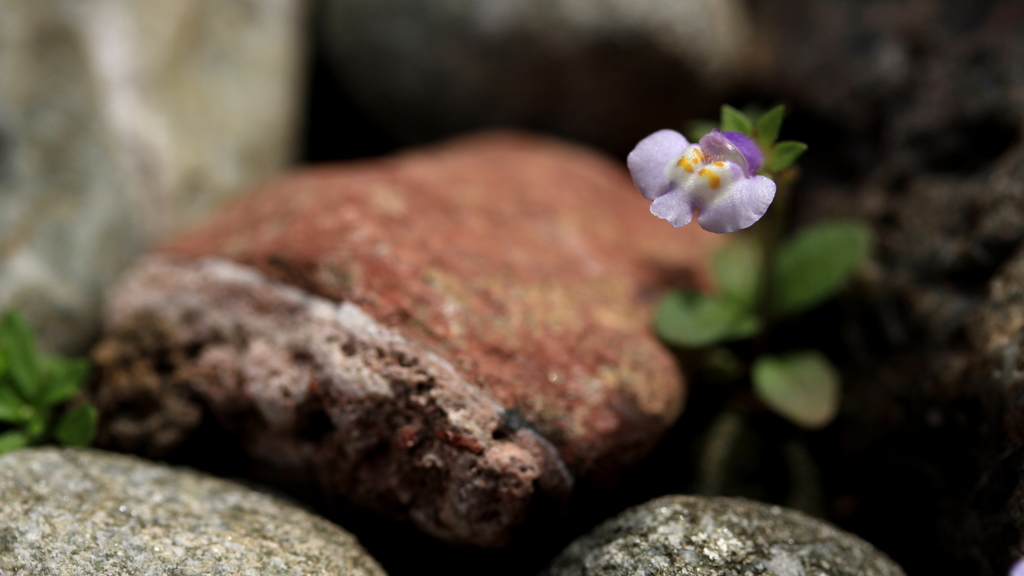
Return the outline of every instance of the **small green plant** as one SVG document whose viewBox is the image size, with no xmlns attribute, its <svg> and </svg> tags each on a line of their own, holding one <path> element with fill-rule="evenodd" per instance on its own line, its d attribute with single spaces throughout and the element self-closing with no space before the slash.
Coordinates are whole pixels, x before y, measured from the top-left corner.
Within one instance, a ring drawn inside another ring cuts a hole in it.
<svg viewBox="0 0 1024 576">
<path fill-rule="evenodd" d="M 702 143 L 715 134 L 723 134 L 741 148 L 746 141 L 751 150 L 741 150 L 751 168 L 747 183 L 760 176 L 771 179 L 778 188 L 770 208 L 741 196 L 746 190 L 736 192 L 740 225 L 723 226 L 725 232 L 755 224 L 750 230 L 735 235 L 713 255 L 712 270 L 718 286 L 717 294 L 708 295 L 693 291 L 675 291 L 665 296 L 655 313 L 655 330 L 664 340 L 679 347 L 706 351 L 705 360 L 729 367 L 727 378 L 734 381 L 748 376 L 754 393 L 766 407 L 800 427 L 818 430 L 833 420 L 839 408 L 840 385 L 838 372 L 823 354 L 815 350 L 796 350 L 774 355 L 762 354 L 768 331 L 781 320 L 807 311 L 838 294 L 869 254 L 873 240 L 868 226 L 856 221 L 825 222 L 799 230 L 789 238 L 784 237 L 786 211 L 791 189 L 800 172 L 794 164 L 808 146 L 798 141 L 777 141 L 786 109 L 780 105 L 754 119 L 732 107 L 723 105 L 718 133 L 710 122 L 696 123 L 687 134 Z M 752 340 L 751 353 L 746 362 L 721 345 L 742 340 Z M 695 192 L 697 210 L 718 207 Z M 635 180 L 650 187 L 638 169 L 633 171 Z M 683 172 L 678 172 L 680 182 L 692 183 Z M 681 205 L 680 211 L 691 210 L 691 205 Z M 724 230 L 703 226 L 715 233 Z"/>
<path fill-rule="evenodd" d="M 95 436 L 97 415 L 96 407 L 87 402 L 68 403 L 78 394 L 88 377 L 89 363 L 81 359 L 69 359 L 38 353 L 30 326 L 22 315 L 11 309 L 0 320 L 0 454 L 36 444 L 52 441 L 69 446 L 88 446 Z"/>
</svg>

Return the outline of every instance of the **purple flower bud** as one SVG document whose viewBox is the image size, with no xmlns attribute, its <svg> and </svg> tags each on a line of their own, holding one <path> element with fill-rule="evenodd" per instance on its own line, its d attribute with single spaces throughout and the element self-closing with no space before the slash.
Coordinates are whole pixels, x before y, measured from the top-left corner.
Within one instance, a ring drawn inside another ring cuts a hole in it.
<svg viewBox="0 0 1024 576">
<path fill-rule="evenodd" d="M 706 230 L 717 233 L 733 232 L 750 226 L 763 216 L 774 198 L 776 185 L 770 178 L 755 175 L 763 159 L 757 145 L 740 133 L 714 131 L 702 137 L 698 144 L 690 144 L 680 133 L 670 130 L 660 130 L 643 139 L 628 156 L 627 163 L 636 185 L 644 197 L 652 201 L 651 212 L 677 228 L 688 224 L 696 211 L 698 223 Z"/>
</svg>

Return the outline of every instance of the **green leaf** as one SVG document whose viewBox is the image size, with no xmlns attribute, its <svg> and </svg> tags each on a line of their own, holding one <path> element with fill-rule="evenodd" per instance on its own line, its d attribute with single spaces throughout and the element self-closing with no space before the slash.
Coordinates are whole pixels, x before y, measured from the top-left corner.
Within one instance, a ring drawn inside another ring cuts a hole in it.
<svg viewBox="0 0 1024 576">
<path fill-rule="evenodd" d="M 7 380 L 0 378 L 0 422 L 10 423 L 15 424 L 24 422 L 31 418 L 33 411 L 30 405 L 26 403 Z"/>
<path fill-rule="evenodd" d="M 38 392 L 39 375 L 37 354 L 31 329 L 23 316 L 15 310 L 10 310 L 4 316 L 0 324 L 0 351 L 6 359 L 10 375 L 19 392 L 25 400 L 32 401 Z"/>
<path fill-rule="evenodd" d="M 785 109 L 785 105 L 778 105 L 773 108 L 764 114 L 757 120 L 756 127 L 757 142 L 762 148 L 766 149 L 773 145 L 778 137 L 784 117 Z"/>
<path fill-rule="evenodd" d="M 851 221 L 822 223 L 799 232 L 781 247 L 772 273 L 771 311 L 774 316 L 786 315 L 808 309 L 828 299 L 841 289 L 869 254 L 872 246 L 872 233 L 865 224 Z"/>
<path fill-rule="evenodd" d="M 752 122 L 744 113 L 737 109 L 728 105 L 722 105 L 721 109 L 720 124 L 721 131 L 733 131 L 742 133 L 749 136 L 752 134 L 753 128 Z"/>
<path fill-rule="evenodd" d="M 655 330 L 665 341 L 678 346 L 698 348 L 726 341 L 747 338 L 757 333 L 761 328 L 761 321 L 748 307 L 737 301 L 729 299 L 708 297 L 697 293 L 675 291 L 663 298 L 655 313 Z"/>
<path fill-rule="evenodd" d="M 26 447 L 30 440 L 20 431 L 12 430 L 0 434 L 0 454 L 20 449 Z"/>
<path fill-rule="evenodd" d="M 764 168 L 769 172 L 775 173 L 780 172 L 791 165 L 807 150 L 808 146 L 802 142 L 792 141 L 783 141 L 774 146 L 768 156 L 769 156 Z"/>
<path fill-rule="evenodd" d="M 819 429 L 831 422 L 837 413 L 840 399 L 840 381 L 838 372 L 825 356 L 816 351 L 803 351 L 782 356 L 763 356 L 755 360 L 752 370 L 753 389 L 757 396 L 773 411 L 799 426 L 811 429 Z"/>
<path fill-rule="evenodd" d="M 739 236 L 732 239 L 716 251 L 712 258 L 711 267 L 722 295 L 739 301 L 750 306 L 754 304 L 760 284 L 763 255 L 762 247 L 755 239 L 749 236 Z"/>
<path fill-rule="evenodd" d="M 711 132 L 715 128 L 717 127 L 714 122 L 705 120 L 697 120 L 688 122 L 684 130 L 686 137 L 692 142 L 697 142 L 705 135 Z"/>
<path fill-rule="evenodd" d="M 64 414 L 54 430 L 54 437 L 61 444 L 72 446 L 87 446 L 91 444 L 96 434 L 96 425 L 98 416 L 96 407 L 89 402 L 76 406 Z"/>
<path fill-rule="evenodd" d="M 81 388 L 85 382 L 90 368 L 89 362 L 81 359 L 66 359 L 55 357 L 43 357 L 43 364 L 42 391 L 39 399 L 40 403 L 47 406 L 58 404 L 74 396 Z"/>
<path fill-rule="evenodd" d="M 35 409 L 23 426 L 24 432 L 30 441 L 34 441 L 42 437 L 47 430 L 50 420 L 50 410 L 46 409 Z"/>
</svg>

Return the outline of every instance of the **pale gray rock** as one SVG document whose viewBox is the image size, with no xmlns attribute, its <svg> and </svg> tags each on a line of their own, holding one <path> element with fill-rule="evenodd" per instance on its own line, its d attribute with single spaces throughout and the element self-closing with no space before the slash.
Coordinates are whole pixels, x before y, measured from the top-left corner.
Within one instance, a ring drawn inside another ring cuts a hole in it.
<svg viewBox="0 0 1024 576">
<path fill-rule="evenodd" d="M 239 575 L 250 576 L 323 575 L 386 576 L 377 563 L 361 548 L 354 537 L 333 524 L 274 497 L 223 480 L 122 455 L 91 450 L 45 448 L 15 452 L 0 458 L 0 575 L 87 576 L 105 574 L 130 574 L 141 576 Z"/>
<path fill-rule="evenodd" d="M 322 22 L 327 48 L 344 83 L 360 104 L 375 112 L 382 123 L 401 139 L 418 141 L 486 125 L 535 127 L 614 148 L 630 147 L 646 133 L 717 109 L 717 94 L 748 70 L 752 20 L 745 3 L 735 0 L 387 0 L 325 0 Z"/>
<path fill-rule="evenodd" d="M 641 574 L 663 576 L 754 576 L 904 576 L 902 569 L 871 545 L 828 524 L 792 510 L 736 498 L 712 498 L 692 496 L 667 496 L 637 506 L 602 524 L 590 534 L 574 541 L 541 576 L 629 576 Z"/>
<path fill-rule="evenodd" d="M 46 348 L 68 351 L 81 349 L 96 330 L 101 289 L 152 242 L 193 222 L 220 201 L 270 176 L 290 159 L 297 122 L 304 0 L 176 0 L 168 3 L 137 0 L 0 0 L 0 203 L 0 307 L 14 305 L 25 310 L 41 332 Z"/>
</svg>

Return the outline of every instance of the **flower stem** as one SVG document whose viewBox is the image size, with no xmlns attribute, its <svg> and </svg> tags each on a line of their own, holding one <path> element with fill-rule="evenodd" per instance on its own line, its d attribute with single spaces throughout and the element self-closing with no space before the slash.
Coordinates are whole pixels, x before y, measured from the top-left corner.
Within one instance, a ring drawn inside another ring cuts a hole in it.
<svg viewBox="0 0 1024 576">
<path fill-rule="evenodd" d="M 766 216 L 757 228 L 761 241 L 762 255 L 759 294 L 757 309 L 765 320 L 770 320 L 771 310 L 772 272 L 789 214 L 789 207 L 791 196 L 791 187 L 798 177 L 794 169 L 789 169 L 777 174 L 769 174 L 777 183 L 776 197 Z"/>
</svg>

